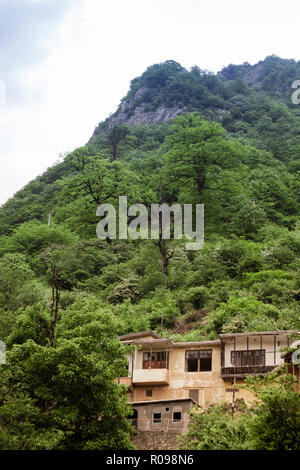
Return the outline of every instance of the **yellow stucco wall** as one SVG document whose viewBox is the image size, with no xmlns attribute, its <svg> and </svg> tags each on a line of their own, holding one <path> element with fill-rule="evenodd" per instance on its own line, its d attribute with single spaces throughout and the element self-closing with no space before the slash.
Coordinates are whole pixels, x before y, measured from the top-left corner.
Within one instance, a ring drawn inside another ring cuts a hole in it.
<svg viewBox="0 0 300 470">
<path fill-rule="evenodd" d="M 232 390 L 233 386 L 233 379 L 227 379 L 225 382 L 221 377 L 221 371 L 220 346 L 204 346 L 200 347 L 192 347 L 174 348 L 169 351 L 169 385 L 157 385 L 153 384 L 143 385 L 134 385 L 133 392 L 131 396 L 131 401 L 147 401 L 167 399 L 188 398 L 190 390 L 199 390 L 199 405 L 206 408 L 210 405 L 226 401 L 231 403 L 233 395 L 232 391 L 226 391 L 226 389 Z M 185 355 L 187 350 L 195 350 L 212 349 L 212 370 L 208 372 L 185 372 Z M 249 391 L 245 390 L 237 389 L 235 396 L 236 399 L 244 399 L 247 404 L 253 403 L 253 396 Z M 146 396 L 146 390 L 152 390 L 152 396 Z M 142 355 L 143 351 L 138 351 L 137 354 Z M 141 363 L 141 359 L 137 362 Z"/>
</svg>

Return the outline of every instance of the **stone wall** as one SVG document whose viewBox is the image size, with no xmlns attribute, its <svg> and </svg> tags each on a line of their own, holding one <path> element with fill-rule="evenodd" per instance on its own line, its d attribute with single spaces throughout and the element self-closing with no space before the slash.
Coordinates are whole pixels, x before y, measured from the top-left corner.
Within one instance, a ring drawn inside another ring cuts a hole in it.
<svg viewBox="0 0 300 470">
<path fill-rule="evenodd" d="M 177 442 L 177 438 L 180 434 L 176 432 L 152 431 L 137 431 L 136 435 L 133 435 L 131 440 L 138 450 L 179 450 L 179 446 Z"/>
</svg>

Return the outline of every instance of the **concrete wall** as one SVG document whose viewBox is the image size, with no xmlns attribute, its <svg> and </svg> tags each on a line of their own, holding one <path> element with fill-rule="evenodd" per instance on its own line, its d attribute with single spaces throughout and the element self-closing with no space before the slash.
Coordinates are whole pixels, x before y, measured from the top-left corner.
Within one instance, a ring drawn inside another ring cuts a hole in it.
<svg viewBox="0 0 300 470">
<path fill-rule="evenodd" d="M 144 404 L 132 404 L 133 409 L 137 411 L 138 415 L 137 420 L 137 429 L 143 431 L 163 431 L 183 432 L 188 430 L 190 420 L 189 411 L 193 406 L 193 402 L 186 400 L 187 401 L 169 402 L 164 402 Z M 153 422 L 154 413 L 161 413 L 161 422 L 157 423 Z M 173 413 L 180 412 L 181 414 L 181 421 L 177 422 L 173 420 Z"/>
<path fill-rule="evenodd" d="M 220 357 L 220 346 L 208 347 L 206 346 L 201 348 L 175 348 L 169 351 L 169 385 L 161 385 L 149 384 L 146 386 L 140 386 L 136 385 L 134 389 L 134 401 L 146 401 L 167 399 L 186 398 L 190 396 L 189 390 L 199 390 L 199 404 L 206 408 L 209 404 L 221 402 L 226 399 L 226 385 L 220 375 L 221 368 Z M 212 349 L 212 370 L 208 372 L 185 372 L 185 351 L 189 350 L 202 349 Z M 146 397 L 146 390 L 152 390 L 152 396 Z M 138 358 L 142 357 L 142 351 L 138 351 Z M 138 364 L 142 363 L 139 360 Z"/>
<path fill-rule="evenodd" d="M 149 384 L 149 382 L 151 382 L 155 384 L 168 384 L 169 382 L 169 370 L 167 369 L 134 369 L 132 379 L 134 385 Z"/>
</svg>

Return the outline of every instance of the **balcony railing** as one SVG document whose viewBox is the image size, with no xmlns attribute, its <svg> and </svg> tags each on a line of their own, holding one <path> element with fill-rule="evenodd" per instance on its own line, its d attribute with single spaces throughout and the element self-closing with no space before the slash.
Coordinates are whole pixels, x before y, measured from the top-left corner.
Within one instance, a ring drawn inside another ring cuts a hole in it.
<svg viewBox="0 0 300 470">
<path fill-rule="evenodd" d="M 233 377 L 240 376 L 240 377 L 248 375 L 256 375 L 265 374 L 270 372 L 277 366 L 275 365 L 270 366 L 258 365 L 246 365 L 248 366 L 244 366 L 222 367 L 221 370 L 221 376 L 224 377 L 228 377 L 232 376 Z"/>
<path fill-rule="evenodd" d="M 125 385 L 129 387 L 133 386 L 132 385 L 132 377 L 117 377 L 115 380 L 118 384 Z"/>
</svg>

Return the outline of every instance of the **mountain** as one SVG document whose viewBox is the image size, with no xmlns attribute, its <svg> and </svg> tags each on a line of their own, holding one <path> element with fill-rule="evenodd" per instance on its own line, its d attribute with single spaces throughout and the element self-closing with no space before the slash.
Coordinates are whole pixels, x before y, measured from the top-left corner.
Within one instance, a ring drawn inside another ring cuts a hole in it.
<svg viewBox="0 0 300 470">
<path fill-rule="evenodd" d="M 199 112 L 206 119 L 219 122 L 230 135 L 242 142 L 270 152 L 280 161 L 288 162 L 299 157 L 300 149 L 300 108 L 292 104 L 291 98 L 293 81 L 300 76 L 300 62 L 282 59 L 275 56 L 271 56 L 253 66 L 247 63 L 240 65 L 229 65 L 216 75 L 202 70 L 196 66 L 188 71 L 175 61 L 169 61 L 151 66 L 139 77 L 132 80 L 127 94 L 122 100 L 116 112 L 97 126 L 87 146 L 95 152 L 109 146 L 106 141 L 108 132 L 117 126 L 128 126 L 134 134 L 136 126 L 147 126 L 151 133 L 151 125 L 168 123 L 178 115 L 190 112 Z M 0 234 L 6 234 L 19 224 L 30 219 L 47 220 L 49 212 L 54 212 L 59 199 L 59 191 L 61 178 L 70 172 L 69 164 L 65 161 L 54 166 L 30 183 L 0 208 Z M 161 130 L 156 132 L 156 138 L 160 144 L 165 135 L 162 126 Z"/>
<path fill-rule="evenodd" d="M 199 112 L 209 119 L 220 121 L 228 131 L 243 136 L 249 136 L 254 132 L 246 127 L 255 125 L 257 131 L 255 137 L 259 138 L 260 126 L 254 122 L 258 119 L 270 117 L 275 125 L 281 118 L 293 122 L 293 126 L 299 126 L 299 120 L 294 119 L 299 116 L 299 111 L 291 104 L 292 84 L 300 75 L 300 63 L 293 60 L 285 60 L 275 56 L 271 56 L 252 66 L 247 63 L 240 65 L 230 65 L 215 75 L 202 70 L 195 66 L 189 72 L 175 61 L 169 61 L 151 66 L 139 77 L 132 80 L 129 92 L 122 100 L 116 112 L 97 127 L 90 141 L 94 142 L 101 133 L 119 125 L 148 125 L 154 123 L 164 123 L 180 114 L 194 111 Z"/>
<path fill-rule="evenodd" d="M 271 56 L 256 64 L 229 65 L 216 74 L 194 67 L 189 71 L 173 60 L 153 65 L 131 82 L 129 90 L 115 113 L 97 126 L 89 142 L 69 155 L 26 186 L 0 208 L 0 333 L 12 341 L 20 341 L 31 329 L 35 311 L 48 312 L 54 282 L 49 273 L 55 268 L 60 280 L 58 310 L 63 312 L 85 299 L 104 309 L 115 321 L 118 334 L 153 329 L 179 339 L 195 340 L 215 338 L 219 333 L 285 329 L 299 329 L 300 269 L 299 215 L 300 201 L 300 108 L 291 101 L 293 81 L 300 77 L 299 62 Z M 187 251 L 182 240 L 99 240 L 96 236 L 97 218 L 96 209 L 102 203 L 118 204 L 119 195 L 127 195 L 129 205 L 139 202 L 149 208 L 152 203 L 205 204 L 205 244 L 200 251 Z M 14 325 L 20 321 L 23 327 L 17 333 Z"/>
</svg>

